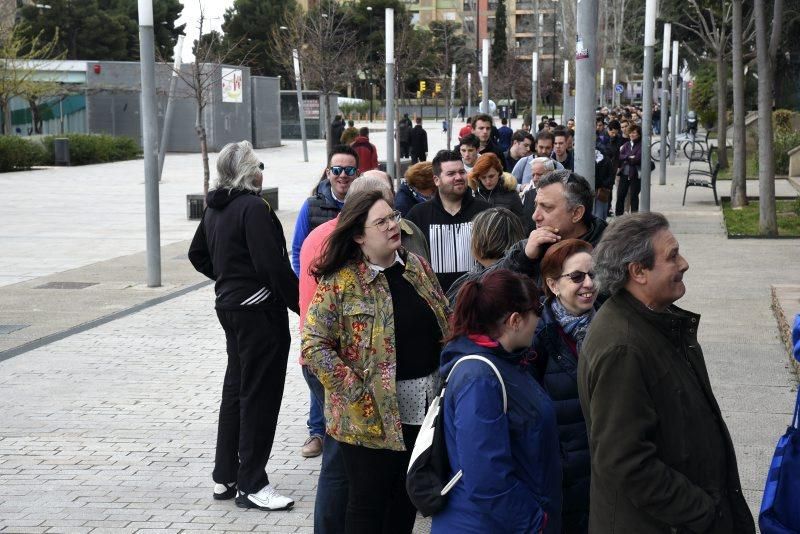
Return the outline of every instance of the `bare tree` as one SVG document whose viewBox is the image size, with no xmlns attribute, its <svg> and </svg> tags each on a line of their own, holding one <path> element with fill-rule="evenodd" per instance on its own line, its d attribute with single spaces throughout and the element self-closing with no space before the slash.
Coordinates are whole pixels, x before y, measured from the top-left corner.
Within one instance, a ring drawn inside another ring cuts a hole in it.
<svg viewBox="0 0 800 534">
<path fill-rule="evenodd" d="M 621 75 L 623 71 L 623 67 L 621 59 L 621 54 L 624 42 L 626 26 L 625 22 L 626 16 L 626 11 L 630 0 L 608 0 L 611 4 L 610 8 L 612 24 L 613 60 L 613 68 L 616 69 L 618 74 Z"/>
<path fill-rule="evenodd" d="M 195 59 L 188 70 L 181 67 L 174 69 L 170 63 L 166 63 L 182 81 L 184 85 L 180 92 L 193 99 L 196 105 L 195 126 L 195 132 L 198 137 L 203 165 L 203 192 L 205 197 L 208 192 L 210 179 L 207 134 L 205 123 L 205 112 L 206 108 L 213 98 L 213 88 L 221 82 L 223 77 L 221 66 L 231 59 L 234 55 L 234 51 L 240 43 L 226 43 L 218 32 L 203 33 L 205 17 L 201 2 L 198 24 L 198 32 L 199 38 L 195 41 L 194 48 Z M 241 61 L 247 61 L 247 57 L 237 53 L 236 57 Z"/>
<path fill-rule="evenodd" d="M 290 70 L 292 59 L 291 49 L 298 48 L 304 79 L 310 86 L 318 89 L 322 100 L 323 120 L 326 129 L 327 147 L 329 152 L 336 141 L 330 138 L 329 129 L 331 118 L 329 102 L 332 94 L 338 89 L 346 85 L 360 66 L 358 35 L 349 22 L 350 14 L 336 2 L 327 1 L 305 13 L 299 13 L 289 19 L 286 26 L 274 33 L 272 40 L 275 46 L 277 55 Z"/>
<path fill-rule="evenodd" d="M 33 65 L 31 61 L 56 61 L 64 56 L 56 53 L 56 40 L 45 42 L 38 36 L 31 39 L 24 36 L 17 28 L 5 30 L 0 40 L 0 105 L 3 115 L 3 134 L 11 134 L 11 117 L 10 100 L 14 97 L 24 97 L 27 91 L 33 90 L 33 80 L 37 67 Z"/>
<path fill-rule="evenodd" d="M 687 6 L 693 13 L 692 19 L 696 24 L 689 26 L 678 22 L 674 23 L 697 36 L 703 45 L 703 51 L 696 51 L 688 43 L 684 43 L 684 47 L 694 56 L 701 59 L 710 55 L 716 65 L 717 97 L 717 132 L 718 160 L 721 168 L 728 168 L 727 147 L 727 87 L 728 75 L 727 71 L 729 52 L 727 27 L 731 24 L 732 14 L 731 4 L 723 3 L 721 12 L 717 13 L 713 9 L 700 6 L 697 0 L 687 0 Z"/>
<path fill-rule="evenodd" d="M 748 204 L 746 190 L 746 147 L 744 83 L 743 36 L 743 25 L 742 0 L 732 0 L 732 49 L 733 67 L 732 71 L 733 85 L 733 171 L 731 179 L 731 204 L 734 209 L 741 208 Z"/>
<path fill-rule="evenodd" d="M 772 36 L 768 39 L 767 9 L 765 0 L 754 0 L 754 15 L 756 30 L 756 42 L 758 73 L 758 107 L 759 119 L 758 123 L 759 183 L 759 233 L 769 237 L 778 236 L 775 192 L 774 159 L 773 148 L 774 144 L 772 118 L 772 109 L 774 82 L 773 73 L 775 57 L 771 54 L 776 51 L 781 29 L 781 17 L 783 9 L 783 0 L 774 0 L 773 9 Z"/>
</svg>

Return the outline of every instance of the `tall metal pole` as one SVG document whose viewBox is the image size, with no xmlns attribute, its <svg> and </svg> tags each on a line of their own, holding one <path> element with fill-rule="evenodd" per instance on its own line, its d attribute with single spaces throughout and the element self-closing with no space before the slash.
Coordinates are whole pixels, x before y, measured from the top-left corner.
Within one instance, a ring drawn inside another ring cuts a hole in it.
<svg viewBox="0 0 800 534">
<path fill-rule="evenodd" d="M 449 151 L 451 148 L 451 143 L 453 126 L 451 123 L 452 113 L 452 109 L 454 106 L 455 91 L 456 75 L 456 64 L 452 64 L 451 80 L 450 95 L 450 105 L 447 111 L 447 120 L 448 124 L 447 135 L 447 146 Z"/>
<path fill-rule="evenodd" d="M 666 142 L 670 129 L 668 124 L 669 116 L 669 86 L 668 82 L 669 78 L 670 49 L 671 41 L 671 24 L 665 22 L 663 32 L 662 67 L 662 81 L 660 119 L 660 140 L 661 146 L 659 162 L 659 185 L 666 185 L 666 170 L 667 160 L 665 151 L 666 147 Z"/>
<path fill-rule="evenodd" d="M 672 41 L 672 94 L 671 107 L 673 111 L 670 122 L 670 145 L 672 148 L 670 155 L 670 165 L 675 165 L 676 145 L 676 135 L 679 124 L 679 112 L 675 112 L 679 110 L 678 101 L 679 81 L 678 70 L 679 48 L 678 41 Z"/>
<path fill-rule="evenodd" d="M 617 80 L 617 70 L 615 67 L 612 71 L 612 84 L 613 88 L 612 97 L 612 107 L 616 107 L 617 105 L 617 94 L 616 90 Z"/>
<path fill-rule="evenodd" d="M 531 89 L 532 87 L 531 100 L 531 132 L 535 134 L 536 133 L 535 126 L 537 124 L 538 88 L 538 52 L 533 52 L 532 57 L 532 82 Z"/>
<path fill-rule="evenodd" d="M 298 112 L 303 150 L 304 162 L 309 162 L 308 153 L 307 138 L 306 134 L 305 115 L 304 104 L 302 96 L 302 88 L 300 64 L 298 51 L 295 47 L 292 51 L 294 72 L 295 76 L 298 111 Z"/>
<path fill-rule="evenodd" d="M 392 178 L 398 178 L 395 173 L 395 166 L 394 149 L 395 145 L 394 132 L 394 122 L 395 118 L 394 107 L 394 8 L 386 8 L 385 13 L 385 45 L 386 67 L 386 140 L 387 146 L 386 155 L 386 171 Z"/>
<path fill-rule="evenodd" d="M 472 103 L 471 82 L 472 84 L 471 72 L 467 72 L 467 112 L 466 117 L 468 118 L 472 116 Z"/>
<path fill-rule="evenodd" d="M 688 83 L 685 79 L 681 84 L 680 93 L 680 107 L 679 105 L 680 113 L 680 127 L 682 131 L 685 131 L 687 127 L 687 116 L 689 101 L 689 90 Z"/>
<path fill-rule="evenodd" d="M 178 77 L 178 73 L 181 66 L 182 49 L 185 35 L 180 34 L 174 52 L 174 59 L 173 70 L 169 88 L 168 99 L 166 107 L 164 121 L 159 150 L 158 159 L 158 175 L 160 182 L 162 175 L 166 149 L 174 111 L 173 100 Z"/>
<path fill-rule="evenodd" d="M 654 57 L 656 16 L 657 16 L 657 0 L 647 0 L 645 11 L 645 25 L 643 82 L 642 119 L 642 128 L 641 169 L 640 174 L 641 182 L 640 209 L 645 212 L 650 211 L 651 174 L 650 165 L 651 160 L 650 153 L 653 99 Z"/>
<path fill-rule="evenodd" d="M 142 138 L 144 162 L 145 186 L 147 281 L 148 287 L 161 287 L 160 215 L 159 206 L 158 162 L 158 144 L 155 75 L 155 55 L 152 0 L 138 0 L 140 51 Z"/>
<path fill-rule="evenodd" d="M 601 66 L 600 73 L 600 78 L 599 99 L 599 103 L 600 107 L 605 107 L 605 69 Z"/>
<path fill-rule="evenodd" d="M 578 3 L 577 14 L 577 26 L 578 36 L 576 44 L 576 67 L 575 128 L 576 133 L 574 146 L 575 172 L 586 178 L 594 189 L 595 183 L 595 108 L 597 85 L 597 72 L 596 59 L 598 55 L 597 36 L 597 24 L 599 11 L 598 0 L 582 0 Z"/>
<path fill-rule="evenodd" d="M 482 56 L 482 89 L 483 93 L 482 100 L 483 112 L 491 115 L 489 107 L 489 46 L 489 38 L 483 39 Z"/>
<path fill-rule="evenodd" d="M 563 82 L 562 93 L 562 105 L 561 124 L 565 125 L 567 120 L 568 106 L 568 100 L 570 95 L 569 74 L 569 60 L 564 60 Z"/>
</svg>

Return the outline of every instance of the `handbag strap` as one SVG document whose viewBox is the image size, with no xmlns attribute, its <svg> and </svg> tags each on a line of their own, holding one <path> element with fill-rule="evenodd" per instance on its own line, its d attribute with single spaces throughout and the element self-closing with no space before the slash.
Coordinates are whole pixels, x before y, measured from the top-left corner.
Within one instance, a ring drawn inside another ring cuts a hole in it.
<svg viewBox="0 0 800 534">
<path fill-rule="evenodd" d="M 800 387 L 798 387 L 795 409 L 794 414 L 791 425 L 792 428 L 796 429 L 800 428 Z"/>
<path fill-rule="evenodd" d="M 478 360 L 482 361 L 491 367 L 498 379 L 501 385 L 503 400 L 503 412 L 507 414 L 507 397 L 505 384 L 499 371 L 495 365 L 486 357 L 478 355 L 468 355 L 460 358 L 452 367 L 445 381 L 445 386 L 458 365 L 463 362 L 469 360 Z M 800 402 L 800 397 L 797 398 Z"/>
</svg>

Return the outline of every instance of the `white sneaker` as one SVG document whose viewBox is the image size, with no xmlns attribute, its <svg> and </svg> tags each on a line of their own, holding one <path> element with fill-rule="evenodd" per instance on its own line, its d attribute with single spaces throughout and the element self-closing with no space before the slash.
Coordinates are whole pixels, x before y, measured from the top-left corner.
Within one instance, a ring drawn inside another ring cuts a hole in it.
<svg viewBox="0 0 800 534">
<path fill-rule="evenodd" d="M 237 506 L 241 508 L 257 508 L 261 510 L 268 511 L 287 510 L 292 508 L 294 504 L 293 500 L 277 493 L 275 489 L 269 484 L 256 493 L 248 494 L 239 491 L 236 500 Z"/>
</svg>

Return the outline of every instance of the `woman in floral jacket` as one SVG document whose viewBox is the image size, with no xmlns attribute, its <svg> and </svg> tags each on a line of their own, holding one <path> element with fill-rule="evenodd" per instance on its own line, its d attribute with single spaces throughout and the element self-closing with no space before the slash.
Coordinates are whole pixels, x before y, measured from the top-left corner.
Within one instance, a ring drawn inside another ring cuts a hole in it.
<svg viewBox="0 0 800 534">
<path fill-rule="evenodd" d="M 448 333 L 448 305 L 434 273 L 425 261 L 400 247 L 399 216 L 378 192 L 364 192 L 349 198 L 329 239 L 326 254 L 311 268 L 320 281 L 307 315 L 302 338 L 302 352 L 307 365 L 325 387 L 325 409 L 327 432 L 340 443 L 350 488 L 345 523 L 347 533 L 376 532 L 412 532 L 416 513 L 405 492 L 405 475 L 411 452 L 429 401 L 438 392 L 439 380 L 438 372 L 441 341 Z"/>
</svg>

